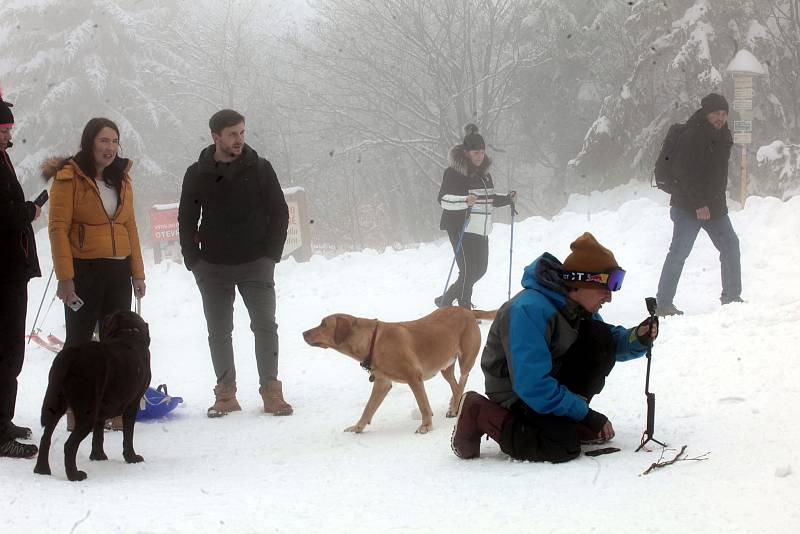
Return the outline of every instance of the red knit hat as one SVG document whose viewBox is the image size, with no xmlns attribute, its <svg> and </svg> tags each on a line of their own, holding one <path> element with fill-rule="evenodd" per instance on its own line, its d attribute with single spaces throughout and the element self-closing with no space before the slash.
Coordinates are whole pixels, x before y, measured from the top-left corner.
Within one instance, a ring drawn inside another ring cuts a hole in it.
<svg viewBox="0 0 800 534">
<path fill-rule="evenodd" d="M 606 273 L 620 268 L 612 252 L 600 244 L 591 233 L 586 232 L 570 244 L 572 252 L 563 263 L 564 271 L 595 273 Z M 597 288 L 603 285 L 597 282 L 581 281 L 564 281 L 565 285 L 575 288 Z"/>
</svg>

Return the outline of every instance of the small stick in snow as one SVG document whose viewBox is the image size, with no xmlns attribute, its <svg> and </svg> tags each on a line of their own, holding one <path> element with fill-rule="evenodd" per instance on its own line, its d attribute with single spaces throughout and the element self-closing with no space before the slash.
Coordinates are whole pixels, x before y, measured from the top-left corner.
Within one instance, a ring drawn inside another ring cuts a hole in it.
<svg viewBox="0 0 800 534">
<path fill-rule="evenodd" d="M 679 461 L 703 461 L 708 459 L 707 457 L 710 452 L 705 453 L 695 458 L 682 458 L 686 450 L 687 446 L 685 444 L 678 453 L 672 460 L 662 461 L 667 448 L 662 449 L 662 453 L 659 461 L 655 462 L 646 470 L 641 475 L 646 475 L 656 469 L 671 465 Z"/>
</svg>

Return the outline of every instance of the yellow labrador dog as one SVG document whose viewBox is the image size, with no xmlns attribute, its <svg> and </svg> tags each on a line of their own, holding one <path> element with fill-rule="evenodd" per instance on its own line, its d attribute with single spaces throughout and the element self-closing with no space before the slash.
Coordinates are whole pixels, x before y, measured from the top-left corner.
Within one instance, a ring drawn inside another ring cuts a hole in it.
<svg viewBox="0 0 800 534">
<path fill-rule="evenodd" d="M 458 307 L 443 307 L 424 317 L 413 321 L 390 323 L 343 314 L 335 314 L 323 318 L 320 325 L 303 333 L 304 340 L 311 346 L 334 349 L 356 360 L 369 372 L 374 387 L 361 417 L 356 424 L 344 431 L 361 433 L 370 421 L 394 382 L 408 384 L 416 399 L 422 418 L 422 424 L 416 429 L 416 433 L 428 433 L 432 428 L 432 413 L 423 382 L 440 372 L 451 387 L 452 394 L 447 417 L 457 416 L 459 401 L 480 348 L 481 336 L 476 319 L 493 319 L 497 311 L 468 310 Z M 455 380 L 455 361 L 459 362 L 460 378 Z"/>
</svg>

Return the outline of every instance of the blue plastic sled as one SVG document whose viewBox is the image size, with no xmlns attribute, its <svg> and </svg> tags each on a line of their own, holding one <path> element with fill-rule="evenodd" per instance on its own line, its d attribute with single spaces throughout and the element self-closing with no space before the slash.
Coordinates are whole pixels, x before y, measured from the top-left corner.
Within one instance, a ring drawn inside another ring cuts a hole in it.
<svg viewBox="0 0 800 534">
<path fill-rule="evenodd" d="M 168 394 L 166 384 L 160 384 L 157 389 L 148 387 L 140 403 L 140 407 L 136 417 L 137 421 L 152 419 L 156 419 L 165 416 L 176 408 L 184 400 L 180 397 L 172 397 Z"/>
</svg>

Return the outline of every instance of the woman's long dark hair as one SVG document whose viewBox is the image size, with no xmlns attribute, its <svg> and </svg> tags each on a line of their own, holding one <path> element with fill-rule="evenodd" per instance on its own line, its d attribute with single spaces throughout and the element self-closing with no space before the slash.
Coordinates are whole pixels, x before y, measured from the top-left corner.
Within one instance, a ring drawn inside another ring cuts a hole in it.
<svg viewBox="0 0 800 534">
<path fill-rule="evenodd" d="M 80 150 L 73 158 L 86 175 L 94 179 L 97 173 L 93 154 L 94 144 L 94 140 L 98 136 L 102 129 L 107 127 L 113 129 L 119 138 L 119 130 L 116 124 L 108 118 L 93 118 L 86 124 L 81 137 Z M 122 184 L 126 165 L 125 161 L 117 155 L 112 163 L 103 170 L 103 179 L 107 184 L 112 186 L 119 194 L 122 188 Z"/>
</svg>

